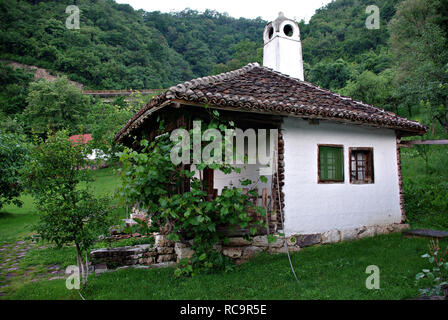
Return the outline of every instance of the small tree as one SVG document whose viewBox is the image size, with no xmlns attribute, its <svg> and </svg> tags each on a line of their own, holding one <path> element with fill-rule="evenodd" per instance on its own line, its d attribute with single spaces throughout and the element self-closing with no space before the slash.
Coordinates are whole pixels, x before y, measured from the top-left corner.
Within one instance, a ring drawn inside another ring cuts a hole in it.
<svg viewBox="0 0 448 320">
<path fill-rule="evenodd" d="M 44 80 L 37 81 L 30 84 L 29 91 L 27 98 L 28 105 L 23 114 L 23 118 L 25 122 L 33 132 L 41 136 L 45 135 L 49 127 L 53 131 L 57 131 L 65 128 L 69 128 L 71 134 L 77 133 L 79 124 L 87 112 L 88 106 L 89 98 L 83 95 L 80 89 L 69 82 L 68 79 L 63 77 L 51 82 Z"/>
<path fill-rule="evenodd" d="M 7 133 L 0 130 L 0 209 L 6 204 L 12 203 L 21 207 L 22 202 L 18 198 L 23 190 L 23 185 L 20 178 L 20 171 L 27 159 L 29 149 L 24 137 L 23 136 L 11 133 Z"/>
<path fill-rule="evenodd" d="M 88 170 L 84 170 L 87 166 L 86 156 L 89 152 L 87 145 L 79 143 L 71 143 L 68 139 L 68 132 L 64 130 L 52 135 L 45 141 L 36 138 L 36 145 L 32 150 L 29 162 L 25 170 L 25 175 L 28 181 L 28 186 L 35 199 L 40 216 L 39 221 L 35 228 L 43 240 L 55 243 L 58 247 L 75 244 L 78 263 L 84 286 L 87 280 L 88 270 L 87 252 L 99 234 L 105 233 L 111 222 L 107 198 L 96 198 L 87 185 L 92 181 Z"/>
</svg>

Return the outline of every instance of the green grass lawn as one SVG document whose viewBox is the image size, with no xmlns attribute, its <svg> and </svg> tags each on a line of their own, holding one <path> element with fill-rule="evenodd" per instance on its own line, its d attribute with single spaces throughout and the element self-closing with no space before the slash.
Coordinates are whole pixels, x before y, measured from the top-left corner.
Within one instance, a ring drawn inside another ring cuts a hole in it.
<svg viewBox="0 0 448 320">
<path fill-rule="evenodd" d="M 407 239 L 398 234 L 393 234 L 355 241 L 307 248 L 291 255 L 299 280 L 298 284 L 293 278 L 286 255 L 273 255 L 263 254 L 246 264 L 240 266 L 233 272 L 222 274 L 206 274 L 188 278 L 174 278 L 172 268 L 147 270 L 127 269 L 90 277 L 87 286 L 81 293 L 87 299 L 247 299 L 400 299 L 413 298 L 418 295 L 418 287 L 414 282 L 415 276 L 422 268 L 427 267 L 426 263 L 420 256 L 427 251 L 428 240 L 415 238 Z M 80 299 L 77 294 L 66 289 L 64 279 L 26 284 L 14 292 L 9 299 Z M 380 290 L 367 290 L 365 284 L 368 275 L 365 271 L 368 265 L 377 265 L 380 270 Z"/>
<path fill-rule="evenodd" d="M 190 278 L 174 278 L 172 268 L 147 270 L 137 269 L 127 269 L 90 277 L 87 287 L 82 292 L 87 299 L 403 299 L 417 297 L 419 287 L 414 283 L 415 275 L 428 265 L 420 256 L 428 251 L 428 239 L 405 239 L 399 233 L 355 241 L 307 248 L 291 255 L 299 280 L 297 284 L 292 275 L 286 254 L 274 255 L 262 254 L 249 263 L 239 266 L 233 272 L 222 274 L 203 274 Z M 59 249 L 51 247 L 43 249 L 32 248 L 19 263 L 19 276 L 13 281 L 7 295 L 0 299 L 80 299 L 78 292 L 65 289 L 65 280 L 60 280 L 31 282 L 34 272 L 45 270 L 48 265 L 59 265 L 64 268 L 75 263 L 75 251 L 70 247 Z M 30 224 L 36 222 L 37 218 L 30 196 L 23 196 L 24 204 L 23 208 L 5 207 L 0 215 L 0 243 L 10 243 L 20 240 L 31 233 Z M 96 193 L 112 195 L 119 185 L 119 181 L 112 167 L 94 172 L 96 180 L 92 185 Z M 368 276 L 365 272 L 368 265 L 377 265 L 380 269 L 380 290 L 367 290 L 364 284 Z M 122 218 L 125 213 L 124 208 L 117 208 L 118 212 Z M 7 257 L 0 252 L 0 264 Z M 0 285 L 3 276 L 0 271 Z M 443 245 L 448 245 L 446 240 Z"/>
<path fill-rule="evenodd" d="M 0 210 L 0 244 L 5 243 L 10 243 L 17 240 L 22 238 L 27 235 L 32 234 L 31 225 L 37 222 L 38 217 L 33 204 L 33 200 L 30 196 L 26 195 L 21 197 L 22 201 L 24 202 L 23 206 L 19 208 L 15 206 L 6 206 Z"/>
<path fill-rule="evenodd" d="M 9 243 L 20 239 L 32 233 L 32 225 L 37 222 L 38 216 L 34 206 L 32 197 L 28 195 L 24 195 L 20 198 L 23 202 L 23 206 L 19 208 L 13 205 L 3 207 L 0 211 L 0 243 Z M 95 179 L 91 186 L 97 195 L 113 195 L 119 187 L 119 180 L 115 172 L 116 168 L 111 167 L 93 172 L 92 173 Z M 118 208 L 116 210 L 120 217 L 125 217 L 125 208 Z M 116 200 L 115 202 L 116 206 L 118 204 Z"/>
</svg>

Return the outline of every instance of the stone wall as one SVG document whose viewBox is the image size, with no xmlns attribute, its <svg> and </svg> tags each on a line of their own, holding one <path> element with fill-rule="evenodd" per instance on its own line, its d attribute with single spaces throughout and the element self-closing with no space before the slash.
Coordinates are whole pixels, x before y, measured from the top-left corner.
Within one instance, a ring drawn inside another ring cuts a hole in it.
<svg viewBox="0 0 448 320">
<path fill-rule="evenodd" d="M 97 265 L 99 264 L 106 265 L 108 269 L 112 269 L 123 266 L 144 265 L 150 266 L 155 264 L 168 262 L 177 260 L 174 251 L 174 242 L 166 239 L 166 236 L 156 235 L 154 245 L 149 244 L 112 248 L 106 248 L 95 250 L 90 253 L 92 264 Z"/>
<path fill-rule="evenodd" d="M 112 269 L 125 266 L 151 266 L 170 265 L 169 262 L 178 262 L 182 259 L 191 257 L 194 252 L 191 248 L 191 242 L 183 243 L 167 240 L 166 236 L 158 235 L 157 234 L 154 245 L 147 244 L 128 247 L 102 249 L 91 251 L 91 260 L 94 265 L 107 265 L 107 269 Z M 338 230 L 331 230 L 324 233 L 292 235 L 286 238 L 287 246 L 289 252 L 295 252 L 312 245 L 334 243 L 371 237 L 378 235 L 399 232 L 410 227 L 406 224 L 391 224 L 389 225 L 383 225 L 367 226 L 354 229 Z M 219 245 L 215 247 L 217 251 L 232 259 L 238 264 L 246 262 L 261 252 L 268 251 L 273 254 L 280 253 L 286 253 L 283 237 L 278 236 L 275 242 L 269 243 L 266 235 L 253 237 L 250 241 L 241 237 L 234 237 L 229 239 L 229 243 L 225 245 Z"/>
<path fill-rule="evenodd" d="M 396 133 L 396 142 L 397 162 L 398 173 L 399 185 L 399 199 L 401 212 L 402 216 L 402 220 L 403 224 L 406 220 L 405 199 L 404 191 L 403 186 L 403 181 L 401 163 L 401 150 L 400 146 L 401 142 L 401 138 L 398 135 L 398 133 Z"/>
</svg>

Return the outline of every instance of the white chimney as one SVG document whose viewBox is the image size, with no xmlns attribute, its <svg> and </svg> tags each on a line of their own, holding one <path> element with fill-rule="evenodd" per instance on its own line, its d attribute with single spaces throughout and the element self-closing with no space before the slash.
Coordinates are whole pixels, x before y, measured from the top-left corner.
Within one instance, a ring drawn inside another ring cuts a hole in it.
<svg viewBox="0 0 448 320">
<path fill-rule="evenodd" d="M 281 11 L 278 18 L 272 22 L 268 23 L 264 32 L 264 48 L 263 65 L 274 70 L 298 79 L 304 80 L 302 53 L 302 47 L 300 37 L 300 31 L 297 23 L 290 19 L 286 18 Z"/>
</svg>

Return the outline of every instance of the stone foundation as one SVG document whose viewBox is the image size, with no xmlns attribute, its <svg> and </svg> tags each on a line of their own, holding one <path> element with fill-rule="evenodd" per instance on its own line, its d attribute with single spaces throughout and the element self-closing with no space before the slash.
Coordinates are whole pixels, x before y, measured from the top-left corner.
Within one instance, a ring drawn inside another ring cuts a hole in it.
<svg viewBox="0 0 448 320">
<path fill-rule="evenodd" d="M 342 230 L 331 230 L 324 233 L 308 234 L 299 234 L 286 237 L 287 245 L 289 252 L 295 252 L 300 250 L 305 247 L 320 244 L 326 244 L 359 239 L 384 234 L 399 232 L 410 227 L 406 224 L 393 224 L 389 225 L 379 225 Z M 275 242 L 269 244 L 266 236 L 256 236 L 250 241 L 243 238 L 230 238 L 229 244 L 223 247 L 223 254 L 233 259 L 238 263 L 242 263 L 247 261 L 258 253 L 269 250 L 269 252 L 274 254 L 281 253 L 286 253 L 286 249 L 284 245 L 284 238 L 279 236 Z"/>
<path fill-rule="evenodd" d="M 126 266 L 171 266 L 173 262 L 178 262 L 182 259 L 191 257 L 194 252 L 191 248 L 191 242 L 186 243 L 174 242 L 166 239 L 166 236 L 156 235 L 155 241 L 155 245 L 141 245 L 129 247 L 102 249 L 91 251 L 91 257 L 92 263 L 106 265 L 108 269 Z M 332 230 L 322 233 L 293 235 L 286 237 L 286 240 L 289 252 L 295 252 L 312 245 L 334 243 L 371 237 L 378 235 L 400 232 L 410 227 L 406 224 L 392 224 L 390 225 L 379 225 L 341 230 Z M 250 241 L 241 237 L 236 237 L 230 238 L 228 244 L 216 246 L 216 250 L 226 256 L 232 259 L 238 264 L 246 262 L 260 252 L 267 251 L 274 254 L 281 253 L 286 253 L 283 237 L 278 236 L 274 243 L 269 243 L 267 236 L 255 236 Z"/>
</svg>

